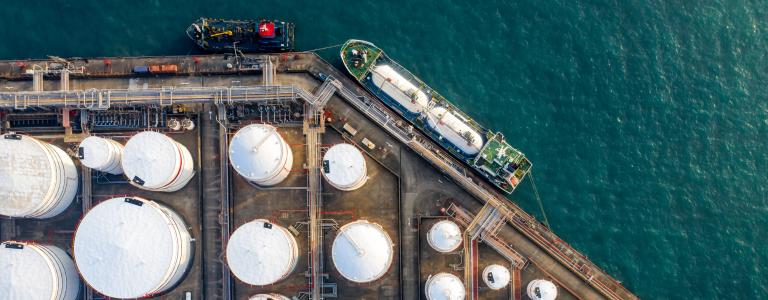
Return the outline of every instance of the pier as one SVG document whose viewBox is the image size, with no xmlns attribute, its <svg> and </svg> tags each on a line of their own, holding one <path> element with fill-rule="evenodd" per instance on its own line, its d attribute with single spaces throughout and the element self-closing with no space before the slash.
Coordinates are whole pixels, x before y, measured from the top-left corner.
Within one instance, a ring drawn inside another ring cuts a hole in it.
<svg viewBox="0 0 768 300">
<path fill-rule="evenodd" d="M 119 125 L 134 110 L 146 120 L 135 125 L 93 128 L 101 135 L 125 137 L 142 130 L 158 130 L 187 139 L 186 145 L 197 150 L 197 186 L 185 188 L 183 195 L 152 195 L 179 202 L 184 197 L 201 200 L 199 205 L 179 209 L 196 229 L 196 263 L 184 282 L 170 293 L 175 296 L 190 292 L 198 299 L 238 299 L 257 292 L 278 292 L 301 299 L 360 298 L 424 299 L 422 282 L 405 274 L 407 269 L 418 273 L 421 264 L 432 263 L 419 260 L 418 235 L 409 232 L 429 229 L 413 227 L 413 219 L 428 217 L 452 219 L 464 229 L 464 246 L 461 271 L 469 299 L 486 298 L 479 279 L 486 250 L 505 260 L 512 277 L 505 299 L 522 299 L 529 276 L 544 276 L 561 286 L 562 299 L 638 299 L 632 293 L 488 183 L 463 162 L 457 160 L 348 77 L 313 53 L 289 53 L 277 55 L 224 55 L 0 61 L 0 120 L 3 132 L 13 131 L 36 136 L 46 136 L 65 148 L 89 134 L 86 123 L 104 117 Z M 247 287 L 233 278 L 222 256 L 231 232 L 239 225 L 258 216 L 279 222 L 307 240 L 298 247 L 306 253 L 306 266 L 299 265 L 285 282 L 271 287 Z M 336 224 L 361 217 L 378 218 L 387 232 L 396 239 L 396 260 L 389 276 L 360 288 L 347 283 L 334 272 L 327 254 L 329 238 L 335 235 Z M 228 159 L 229 137 L 244 124 L 255 122 L 273 123 L 299 155 L 287 183 L 269 189 L 255 190 L 231 172 Z M 376 174 L 367 185 L 382 185 L 380 189 L 354 194 L 360 203 L 348 209 L 335 209 L 347 196 L 328 190 L 321 177 L 322 155 L 328 143 L 350 142 L 364 151 Z M 75 221 L 105 196 L 134 192 L 117 184 L 100 185 L 89 169 L 81 167 L 81 208 L 69 213 Z M 35 237 L 41 226 L 2 217 L 0 224 L 0 239 Z M 198 126 L 195 132 L 177 134 L 162 127 L 164 116 L 173 114 L 193 116 Z M 175 64 L 179 70 L 172 74 L 136 74 L 133 67 L 154 64 Z M 382 215 L 379 199 L 393 199 L 392 216 Z M 83 124 L 69 121 L 71 111 L 79 111 Z M 87 288 L 83 299 L 102 299 Z M 44 229 L 72 224 L 56 224 L 43 225 Z M 351 133 L 344 125 L 355 127 L 360 133 Z M 437 187 L 456 193 L 440 194 Z M 66 249 L 70 248 L 64 240 L 59 242 Z M 426 182 L 421 185 L 413 184 L 417 179 Z M 354 286 L 358 294 L 349 294 Z"/>
</svg>

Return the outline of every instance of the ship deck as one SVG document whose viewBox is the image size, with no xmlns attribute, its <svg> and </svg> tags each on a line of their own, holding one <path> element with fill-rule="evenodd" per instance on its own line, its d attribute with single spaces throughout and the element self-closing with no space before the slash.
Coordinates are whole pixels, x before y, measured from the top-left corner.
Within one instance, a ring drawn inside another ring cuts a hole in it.
<svg viewBox="0 0 768 300">
<path fill-rule="evenodd" d="M 465 277 L 465 270 L 479 270 L 492 263 L 511 265 L 491 242 L 479 242 L 476 266 L 466 266 L 463 253 L 438 255 L 425 245 L 424 234 L 433 220 L 452 217 L 444 213 L 450 202 L 478 217 L 491 210 L 500 222 L 492 236 L 518 252 L 528 262 L 513 272 L 515 278 L 507 289 L 492 292 L 481 283 L 467 294 L 489 299 L 528 299 L 523 288 L 534 278 L 553 279 L 560 287 L 561 299 L 634 299 L 638 298 L 485 182 L 466 165 L 450 157 L 421 133 L 409 130 L 406 121 L 380 103 L 355 82 L 312 53 L 273 55 L 261 55 L 239 58 L 224 55 L 153 57 L 101 58 L 70 61 L 68 72 L 51 69 L 52 61 L 0 61 L 0 122 L 3 130 L 29 134 L 70 149 L 85 136 L 80 126 L 62 126 L 67 110 L 80 110 L 103 122 L 92 131 L 123 141 L 138 131 L 149 129 L 166 132 L 188 148 L 197 162 L 195 178 L 181 191 L 173 193 L 153 193 L 139 190 L 118 179 L 81 169 L 81 190 L 75 205 L 52 220 L 0 219 L 0 239 L 37 240 L 71 250 L 71 237 L 81 216 L 96 203 L 115 195 L 138 195 L 167 204 L 183 216 L 195 240 L 195 262 L 181 283 L 162 297 L 172 299 L 186 298 L 188 292 L 192 299 L 240 299 L 262 292 L 277 292 L 300 299 L 423 299 L 423 285 L 428 275 L 443 271 Z M 271 286 L 250 286 L 234 279 L 223 262 L 223 249 L 230 233 L 240 225 L 257 218 L 266 218 L 295 231 L 300 252 L 299 262 L 289 277 Z M 286 180 L 273 188 L 256 188 L 232 172 L 226 157 L 227 140 L 241 125 L 255 122 L 272 123 L 290 144 L 294 155 L 294 169 Z M 356 284 L 341 277 L 330 260 L 330 247 L 338 227 L 354 219 L 367 219 L 382 226 L 395 243 L 395 262 L 384 277 L 368 284 Z M 339 142 L 355 143 L 365 154 L 370 178 L 361 189 L 345 193 L 334 189 L 318 177 L 318 153 Z M 174 64 L 180 66 L 177 74 L 136 76 L 130 72 L 135 65 Z M 198 126 L 192 131 L 175 132 L 162 127 L 163 118 L 176 115 L 190 116 Z M 117 113 L 136 108 L 160 119 L 140 123 Z M 24 75 L 18 67 L 24 66 L 50 66 L 46 74 Z M 259 114 L 259 107 L 292 113 Z M 104 299 L 86 289 L 81 299 Z M 477 225 L 478 232 L 490 230 Z"/>
</svg>

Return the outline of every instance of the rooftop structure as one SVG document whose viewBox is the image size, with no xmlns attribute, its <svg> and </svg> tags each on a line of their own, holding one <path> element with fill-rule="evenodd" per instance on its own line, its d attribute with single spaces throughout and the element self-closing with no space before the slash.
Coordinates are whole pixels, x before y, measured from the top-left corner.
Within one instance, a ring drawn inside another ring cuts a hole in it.
<svg viewBox="0 0 768 300">
<path fill-rule="evenodd" d="M 482 276 L 483 280 L 488 287 L 494 290 L 498 290 L 506 287 L 509 283 L 511 278 L 509 269 L 503 266 L 497 264 L 493 264 L 486 267 L 483 271 Z"/>
<path fill-rule="evenodd" d="M 123 145 L 113 140 L 94 136 L 89 136 L 80 143 L 78 149 L 78 157 L 83 165 L 89 168 L 100 171 L 116 175 L 122 174 L 123 172 L 121 164 L 123 149 Z"/>
<path fill-rule="evenodd" d="M 429 277 L 425 284 L 425 293 L 428 300 L 461 300 L 465 299 L 466 293 L 465 287 L 462 281 L 458 276 L 448 273 L 439 273 Z"/>
<path fill-rule="evenodd" d="M 249 300 L 291 300 L 287 297 L 279 294 L 273 294 L 275 293 L 271 294 L 261 294 L 255 295 L 249 298 Z"/>
<path fill-rule="evenodd" d="M 226 257 L 227 263 L 233 274 L 240 280 L 251 285 L 268 285 L 282 280 L 292 272 L 296 265 L 298 257 L 298 247 L 295 239 L 287 229 L 263 219 L 258 219 L 240 226 L 230 237 L 226 250 Z"/>
<path fill-rule="evenodd" d="M 530 282 L 527 287 L 527 294 L 530 299 L 535 300 L 553 300 L 557 298 L 558 293 L 556 285 L 550 281 L 542 279 L 537 279 Z"/>
<path fill-rule="evenodd" d="M 323 158 L 323 170 L 322 175 L 330 184 L 340 190 L 349 191 L 357 189 L 363 186 L 368 178 L 365 158 L 359 149 L 350 144 L 342 143 L 331 147 L 325 154 Z"/>
<path fill-rule="evenodd" d="M 340 228 L 332 246 L 332 254 L 333 262 L 336 268 L 343 277 L 351 281 L 361 283 L 371 282 L 382 277 L 387 271 L 392 263 L 394 252 L 394 245 L 388 234 L 379 225 L 363 220 L 360 220 L 346 224 Z"/>
<path fill-rule="evenodd" d="M 139 188 L 152 191 L 171 192 L 177 191 L 186 185 L 194 175 L 194 162 L 188 149 L 171 138 L 159 132 L 145 131 L 135 135 L 126 143 L 122 160 L 122 167 L 131 184 Z"/>
<path fill-rule="evenodd" d="M 275 185 L 281 182 L 289 175 L 293 162 L 293 155 L 289 146 L 276 130 L 274 126 L 263 124 L 254 124 L 243 127 L 231 139 L 229 147 L 229 160 L 236 172 L 248 180 L 258 185 L 265 186 Z"/>
<path fill-rule="evenodd" d="M 181 217 L 166 207 L 155 202 L 136 197 L 119 197 L 102 202 L 89 211 L 82 220 L 74 236 L 74 254 L 77 266 L 83 278 L 94 290 L 108 297 L 125 299 L 147 297 L 162 293 L 178 283 L 183 277 L 192 259 L 191 237 Z"/>
<path fill-rule="evenodd" d="M 76 195 L 78 188 L 78 173 L 73 161 L 62 149 L 43 141 L 28 136 L 16 134 L 4 134 L 0 142 L 0 215 L 13 217 L 46 219 L 59 215 L 71 204 Z"/>
<path fill-rule="evenodd" d="M 447 253 L 454 251 L 461 245 L 463 237 L 460 227 L 455 223 L 449 220 L 443 220 L 434 224 L 429 231 L 427 235 L 427 240 L 430 246 L 438 252 Z"/>
<path fill-rule="evenodd" d="M 0 244 L 0 295 L 1 299 L 41 299 L 74 300 L 79 296 L 80 282 L 73 260 L 61 249 L 54 246 L 34 244 L 23 242 L 7 241 Z"/>
</svg>

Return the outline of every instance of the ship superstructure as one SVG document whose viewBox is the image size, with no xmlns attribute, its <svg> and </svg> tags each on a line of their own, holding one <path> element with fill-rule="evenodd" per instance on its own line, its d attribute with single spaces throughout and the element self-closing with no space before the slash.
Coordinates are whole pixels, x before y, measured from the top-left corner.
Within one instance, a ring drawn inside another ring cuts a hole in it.
<svg viewBox="0 0 768 300">
<path fill-rule="evenodd" d="M 524 154 L 507 143 L 502 133 L 484 128 L 413 74 L 390 58 L 379 48 L 370 42 L 359 40 L 349 40 L 341 48 L 341 58 L 348 72 L 364 86 L 386 104 L 427 134 L 456 157 L 466 162 L 504 192 L 511 194 L 531 169 L 532 165 Z"/>
</svg>

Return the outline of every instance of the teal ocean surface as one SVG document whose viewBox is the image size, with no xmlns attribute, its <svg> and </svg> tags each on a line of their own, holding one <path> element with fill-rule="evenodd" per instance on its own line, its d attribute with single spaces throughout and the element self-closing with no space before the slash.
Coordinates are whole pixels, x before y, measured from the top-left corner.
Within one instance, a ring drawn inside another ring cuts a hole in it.
<svg viewBox="0 0 768 300">
<path fill-rule="evenodd" d="M 49 54 L 67 57 L 185 54 L 195 51 L 182 31 L 197 17 L 257 18 L 264 16 L 295 21 L 298 48 L 312 49 L 339 44 L 352 37 L 374 42 L 402 64 L 488 127 L 503 131 L 510 142 L 530 156 L 545 213 L 553 230 L 644 299 L 768 299 L 768 51 L 768 1 L 664 1 L 656 0 L 598 1 L 375 1 L 237 1 L 68 1 L 5 1 L 0 14 L 0 59 L 39 58 Z M 528 179 L 511 198 L 537 217 L 543 217 Z M 318 53 L 340 66 L 336 48 Z"/>
</svg>

